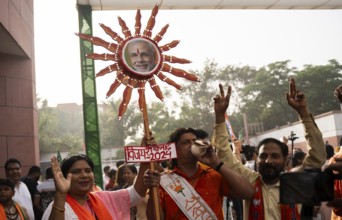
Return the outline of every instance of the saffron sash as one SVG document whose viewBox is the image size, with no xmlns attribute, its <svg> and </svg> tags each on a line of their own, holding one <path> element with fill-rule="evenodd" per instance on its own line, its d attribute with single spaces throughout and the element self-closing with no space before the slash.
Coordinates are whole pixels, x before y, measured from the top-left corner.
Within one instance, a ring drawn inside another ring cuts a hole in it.
<svg viewBox="0 0 342 220">
<path fill-rule="evenodd" d="M 259 175 L 255 183 L 255 193 L 253 197 L 251 203 L 250 201 L 249 215 L 248 219 L 251 220 L 263 220 L 265 219 L 264 214 L 264 206 L 262 192 L 261 183 L 261 179 Z M 297 207 L 296 205 L 285 205 L 281 204 L 280 206 L 281 212 L 281 220 L 300 220 L 300 216 L 298 212 Z"/>
<path fill-rule="evenodd" d="M 98 220 L 107 220 L 112 219 L 111 215 L 100 199 L 96 196 L 91 193 L 88 193 L 88 195 L 91 207 L 93 210 Z M 82 206 L 73 198 L 68 194 L 67 195 L 66 200 L 73 210 L 79 219 L 80 220 L 95 220 L 95 217 L 87 210 Z"/>
<path fill-rule="evenodd" d="M 5 212 L 5 210 L 2 204 L 0 204 L 0 219 L 6 219 L 7 218 Z"/>
<path fill-rule="evenodd" d="M 28 218 L 24 213 L 24 212 L 17 203 L 14 203 L 14 205 L 17 211 L 18 211 L 18 215 L 19 215 L 21 220 L 27 220 Z M 7 218 L 4 208 L 2 204 L 0 204 L 0 219 L 7 219 Z"/>
<path fill-rule="evenodd" d="M 196 191 L 188 181 L 183 178 L 175 173 L 164 173 L 161 177 L 160 184 L 186 216 L 189 219 L 194 219 L 217 220 L 217 218 L 212 210 Z"/>
</svg>

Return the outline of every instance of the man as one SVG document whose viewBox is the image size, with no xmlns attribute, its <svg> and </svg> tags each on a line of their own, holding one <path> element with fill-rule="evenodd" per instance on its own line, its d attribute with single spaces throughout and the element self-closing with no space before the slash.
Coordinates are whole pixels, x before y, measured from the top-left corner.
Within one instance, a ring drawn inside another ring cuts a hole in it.
<svg viewBox="0 0 342 220">
<path fill-rule="evenodd" d="M 109 175 L 110 167 L 111 166 L 105 166 L 103 169 L 103 189 L 105 189 L 105 187 L 108 183 L 110 179 L 108 173 Z"/>
<path fill-rule="evenodd" d="M 21 177 L 20 181 L 24 183 L 27 187 L 30 193 L 33 205 L 34 205 L 34 198 L 36 191 L 36 187 L 37 189 L 38 182 L 41 176 L 41 169 L 39 166 L 33 165 L 29 170 L 27 176 Z M 35 218 L 36 220 L 40 220 L 42 218 L 38 217 L 40 216 L 40 211 L 34 206 L 33 206 Z"/>
<path fill-rule="evenodd" d="M 38 166 L 34 165 L 33 167 L 32 165 L 28 172 L 27 176 L 23 177 L 21 177 L 20 181 L 24 183 L 26 183 L 25 184 L 29 190 L 32 200 L 32 202 L 36 191 L 36 188 L 41 175 L 41 168 Z"/>
<path fill-rule="evenodd" d="M 36 188 L 36 192 L 34 196 L 34 206 L 37 211 L 38 212 L 34 212 L 37 220 L 37 214 L 40 220 L 42 216 L 47 207 L 54 198 L 56 189 L 55 188 L 55 184 L 53 178 L 53 174 L 52 169 L 53 168 L 49 167 L 46 169 L 45 176 L 45 181 L 41 182 Z"/>
<path fill-rule="evenodd" d="M 334 220 L 341 220 L 342 218 L 342 180 L 337 178 L 334 182 L 334 199 L 326 204 L 327 206 L 332 208 L 333 212 L 331 212 L 331 219 Z M 326 171 L 331 170 L 329 171 L 334 171 L 336 175 L 337 174 L 342 175 L 342 149 L 341 142 L 342 138 L 341 137 L 340 144 L 340 150 L 334 155 L 332 154 L 331 149 L 328 145 L 326 145 L 326 149 L 328 154 L 327 159 L 331 156 L 332 156 L 329 160 L 324 167 Z M 341 83 L 334 91 L 334 95 L 339 101 L 341 105 L 342 103 L 342 85 Z"/>
<path fill-rule="evenodd" d="M 243 152 L 245 156 L 246 160 L 245 166 L 250 169 L 256 171 L 256 161 L 257 157 L 256 148 L 254 146 L 246 145 L 243 148 Z"/>
<path fill-rule="evenodd" d="M 145 40 L 135 40 L 133 41 L 128 43 L 127 48 L 127 52 L 129 57 L 131 61 L 132 67 L 135 70 L 140 73 L 141 72 L 142 73 L 152 71 L 156 64 L 155 62 L 156 60 L 156 53 L 153 47 L 152 43 L 149 42 Z"/>
<path fill-rule="evenodd" d="M 194 219 L 197 217 L 224 220 L 222 206 L 224 196 L 230 196 L 242 199 L 249 199 L 254 193 L 253 187 L 247 180 L 237 173 L 223 164 L 218 158 L 212 146 L 204 141 L 199 142 L 207 145 L 207 149 L 202 155 L 196 156 L 193 155 L 191 149 L 198 138 L 197 130 L 190 128 L 179 128 L 171 134 L 168 143 L 175 142 L 177 155 L 177 159 L 173 160 L 170 169 L 162 174 L 161 179 L 160 196 L 162 212 L 161 210 L 162 219 L 176 219 L 180 220 L 185 219 Z M 147 211 L 152 207 L 152 202 L 149 198 Z M 148 215 L 152 213 L 147 213 L 149 219 L 153 219 L 154 216 Z"/>
<path fill-rule="evenodd" d="M 247 168 L 239 161 L 233 155 L 229 147 L 227 129 L 226 131 L 224 114 L 228 108 L 231 91 L 231 87 L 229 87 L 226 97 L 221 84 L 220 86 L 220 94 L 215 97 L 215 105 L 216 125 L 214 129 L 214 136 L 213 141 L 219 149 L 218 154 L 220 159 L 230 168 L 236 171 L 248 179 L 255 187 L 256 192 L 252 199 L 246 200 L 244 204 L 244 219 L 259 219 L 263 220 L 274 219 L 280 220 L 291 219 L 299 219 L 298 207 L 294 206 L 279 205 L 279 175 L 284 169 L 288 154 L 288 146 L 279 140 L 272 138 L 268 138 L 261 141 L 257 147 L 258 152 L 257 165 L 257 172 Z M 286 95 L 288 104 L 296 111 L 305 130 L 305 136 L 307 143 L 308 153 L 304 160 L 300 170 L 307 168 L 321 168 L 325 161 L 326 156 L 325 147 L 322 137 L 322 135 L 314 121 L 313 117 L 308 113 L 306 99 L 304 95 L 301 91 L 297 90 L 294 79 L 290 79 L 289 87 L 289 91 Z"/>
<path fill-rule="evenodd" d="M 13 200 L 26 209 L 31 220 L 35 219 L 33 210 L 33 206 L 30 193 L 27 187 L 24 183 L 20 182 L 21 172 L 21 164 L 18 159 L 12 158 L 11 158 L 6 161 L 4 166 L 5 168 L 6 177 L 15 185 L 15 193 L 13 197 Z"/>
<path fill-rule="evenodd" d="M 15 193 L 14 188 L 14 183 L 13 183 L 8 179 L 0 179 L 0 219 L 3 220 L 24 220 L 28 219 L 28 217 L 27 210 L 23 207 L 21 206 L 12 199 Z"/>
<path fill-rule="evenodd" d="M 295 151 L 291 157 L 291 167 L 290 172 L 296 172 L 298 168 L 300 168 L 306 156 L 306 155 L 307 154 L 302 151 L 296 151 L 296 153 Z"/>
</svg>

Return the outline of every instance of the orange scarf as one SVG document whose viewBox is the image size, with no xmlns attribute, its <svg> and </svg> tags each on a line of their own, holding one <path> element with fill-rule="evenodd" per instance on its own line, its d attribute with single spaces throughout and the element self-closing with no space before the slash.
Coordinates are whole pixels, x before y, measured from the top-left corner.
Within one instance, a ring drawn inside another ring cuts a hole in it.
<svg viewBox="0 0 342 220">
<path fill-rule="evenodd" d="M 21 220 L 25 220 L 28 219 L 23 213 L 23 212 L 20 207 L 17 203 L 14 203 L 14 205 L 16 209 L 17 210 Z M 7 217 L 5 211 L 5 210 L 2 204 L 0 204 L 0 219 L 7 219 Z"/>
<path fill-rule="evenodd" d="M 107 209 L 99 198 L 91 193 L 87 193 L 89 199 L 90 205 L 95 214 L 97 218 L 97 220 L 106 220 L 111 219 L 111 215 L 108 211 Z M 66 200 L 80 220 L 96 220 L 95 216 L 78 203 L 75 199 L 68 194 L 67 195 Z"/>
<path fill-rule="evenodd" d="M 339 199 L 342 198 L 342 180 L 334 180 L 334 197 L 335 199 Z M 333 208 L 333 213 L 336 215 L 331 219 L 340 219 L 342 215 L 342 209 L 340 208 Z M 336 154 L 330 159 L 328 164 L 333 164 L 337 161 L 334 159 L 338 158 L 342 158 L 342 156 L 341 151 Z"/>
<path fill-rule="evenodd" d="M 249 213 L 249 220 L 263 220 L 265 219 L 264 215 L 263 198 L 262 193 L 261 180 L 260 176 L 259 176 L 255 183 L 255 193 L 250 204 Z M 284 205 L 280 204 L 281 212 L 281 219 L 284 220 L 300 220 L 300 217 L 296 205 Z"/>
</svg>

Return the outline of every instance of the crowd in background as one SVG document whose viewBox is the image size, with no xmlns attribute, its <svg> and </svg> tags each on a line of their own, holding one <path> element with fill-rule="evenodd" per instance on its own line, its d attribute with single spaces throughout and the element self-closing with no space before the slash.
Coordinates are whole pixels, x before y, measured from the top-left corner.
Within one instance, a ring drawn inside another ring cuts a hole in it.
<svg viewBox="0 0 342 220">
<path fill-rule="evenodd" d="M 103 170 L 103 186 L 97 186 L 94 181 L 94 163 L 85 155 L 74 155 L 64 159 L 61 163 L 54 156 L 51 160 L 51 166 L 46 169 L 43 175 L 40 167 L 33 165 L 25 177 L 21 172 L 21 162 L 14 158 L 8 159 L 5 164 L 6 179 L 0 179 L 0 219 L 18 220 L 31 219 L 39 220 L 68 219 L 128 219 L 132 220 L 155 219 L 156 212 L 151 207 L 154 203 L 152 192 L 154 187 L 159 187 L 158 194 L 160 198 L 160 219 L 189 219 L 191 214 L 178 204 L 179 194 L 194 193 L 196 198 L 203 201 L 201 216 L 208 215 L 214 219 L 255 220 L 282 219 L 306 219 L 297 205 L 279 205 L 279 177 L 282 172 L 302 172 L 306 168 L 317 168 L 323 171 L 332 170 L 337 174 L 342 174 L 342 151 L 323 141 L 321 133 L 307 109 L 307 102 L 303 93 L 296 88 L 295 81 L 291 79 L 289 85 L 289 91 L 286 95 L 288 103 L 297 113 L 304 129 L 307 146 L 307 152 L 300 149 L 289 152 L 286 138 L 279 139 L 269 138 L 263 140 L 256 146 L 246 145 L 240 140 L 230 140 L 225 124 L 224 116 L 229 104 L 231 88 L 225 93 L 220 84 L 220 93 L 214 99 L 214 106 L 216 123 L 210 144 L 208 134 L 201 129 L 179 128 L 170 134 L 169 143 L 176 142 L 177 158 L 156 165 L 156 170 L 150 170 L 148 164 L 141 163 L 138 170 L 136 165 L 118 161 L 115 167 L 105 166 Z M 319 220 L 342 219 L 342 180 L 335 180 L 335 200 L 323 202 L 314 208 L 309 219 Z M 175 180 L 187 183 L 185 189 L 174 188 L 168 189 L 168 182 Z M 335 89 L 335 96 L 342 102 L 342 85 Z M 143 139 L 142 146 L 155 144 L 153 139 Z M 199 149 L 205 149 L 202 153 Z"/>
</svg>

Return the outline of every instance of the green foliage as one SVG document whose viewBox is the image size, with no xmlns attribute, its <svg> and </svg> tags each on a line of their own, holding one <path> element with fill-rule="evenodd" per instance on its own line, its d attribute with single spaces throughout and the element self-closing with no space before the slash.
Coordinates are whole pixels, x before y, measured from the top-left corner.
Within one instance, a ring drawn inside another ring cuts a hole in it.
<svg viewBox="0 0 342 220">
<path fill-rule="evenodd" d="M 247 66 L 238 67 L 229 65 L 221 69 L 221 74 L 217 77 L 222 81 L 228 82 L 233 88 L 233 92 L 231 100 L 231 106 L 234 102 L 238 102 L 237 106 L 238 108 L 236 115 L 242 120 L 238 115 L 243 112 L 247 115 L 249 123 L 262 123 L 265 130 L 271 129 L 275 127 L 284 125 L 288 122 L 293 122 L 299 120 L 294 111 L 287 104 L 285 93 L 288 89 L 288 79 L 293 76 L 296 80 L 297 88 L 304 92 L 308 100 L 309 111 L 314 115 L 319 114 L 336 109 L 339 109 L 339 105 L 333 96 L 333 91 L 335 87 L 341 83 L 341 65 L 335 60 L 330 60 L 328 65 L 316 66 L 310 65 L 306 66 L 300 72 L 297 68 L 289 66 L 290 60 L 272 63 L 259 69 L 253 67 Z M 242 122 L 235 124 L 231 116 L 232 124 L 234 128 L 240 129 Z"/>
<path fill-rule="evenodd" d="M 299 71 L 297 76 L 296 81 L 300 88 L 306 95 L 309 101 L 308 105 L 310 112 L 314 115 L 322 114 L 322 113 L 333 110 L 339 110 L 340 106 L 336 99 L 333 95 L 333 92 L 337 86 L 341 84 L 342 78 L 341 72 L 342 66 L 335 60 L 330 60 L 329 63 L 330 64 L 317 66 L 308 65 L 301 71 Z"/>
<path fill-rule="evenodd" d="M 129 105 L 126 112 L 120 120 L 118 119 L 117 114 L 121 100 L 115 101 L 112 99 L 108 101 L 101 104 L 101 111 L 99 111 L 100 139 L 102 148 L 109 148 L 113 146 L 125 146 L 125 141 L 129 136 L 134 137 L 137 136 L 138 129 L 141 128 L 141 122 L 140 124 L 141 117 L 140 113 L 136 108 L 137 103 L 135 102 Z M 134 138 L 133 139 L 133 143 L 136 142 Z"/>
<path fill-rule="evenodd" d="M 205 68 L 201 71 L 192 71 L 192 73 L 196 75 L 200 78 L 201 82 L 195 82 L 187 83 L 190 85 L 185 86 L 183 90 L 178 92 L 180 99 L 177 104 L 180 108 L 179 118 L 177 120 L 177 128 L 182 127 L 191 127 L 206 130 L 210 134 L 212 133 L 214 122 L 213 99 L 214 96 L 219 93 L 217 77 L 219 71 L 216 63 L 211 61 L 207 61 Z"/>
<path fill-rule="evenodd" d="M 189 71 L 201 78 L 201 82 L 175 81 L 183 85 L 183 90 L 177 91 L 172 87 L 163 91 L 166 104 L 159 101 L 147 103 L 149 126 L 158 144 L 167 142 L 169 134 L 174 130 L 180 127 L 189 127 L 205 129 L 211 136 L 214 124 L 213 97 L 219 93 L 218 84 L 221 83 L 225 89 L 230 85 L 233 87 L 229 110 L 229 117 L 236 135 L 244 131 L 243 114 L 247 115 L 248 124 L 262 124 L 265 130 L 284 125 L 298 120 L 297 114 L 287 104 L 285 93 L 288 89 L 288 81 L 290 77 L 294 77 L 298 88 L 304 92 L 308 100 L 309 111 L 314 115 L 341 108 L 333 95 L 334 88 L 341 84 L 342 77 L 341 72 L 342 66 L 335 60 L 330 60 L 328 64 L 318 66 L 308 65 L 300 70 L 290 66 L 290 61 L 279 61 L 260 68 L 256 68 L 248 65 L 242 66 L 228 65 L 220 68 L 214 61 L 207 60 L 203 70 Z M 71 112 L 61 108 L 54 108 L 48 107 L 47 100 L 39 101 L 39 141 L 41 152 L 54 152 L 59 149 L 73 152 L 82 149 L 83 143 L 82 139 L 83 129 L 82 114 L 81 110 Z M 143 117 L 137 106 L 137 102 L 131 102 L 121 120 L 117 120 L 117 113 L 121 101 L 109 100 L 99 105 L 100 140 L 102 148 L 109 148 L 114 146 L 139 145 L 144 134 Z M 124 158 L 124 153 L 121 148 L 117 154 L 117 158 Z M 248 134 L 254 134 L 250 130 Z"/>
<path fill-rule="evenodd" d="M 59 107 L 53 108 L 48 106 L 48 101 L 44 100 L 42 101 L 38 100 L 38 103 L 40 103 L 39 111 L 39 144 L 41 152 L 56 152 L 56 150 L 60 150 L 67 151 L 75 153 L 83 149 L 82 131 L 83 131 L 82 113 L 81 109 L 75 109 L 75 111 L 68 111 L 64 109 Z"/>
</svg>

